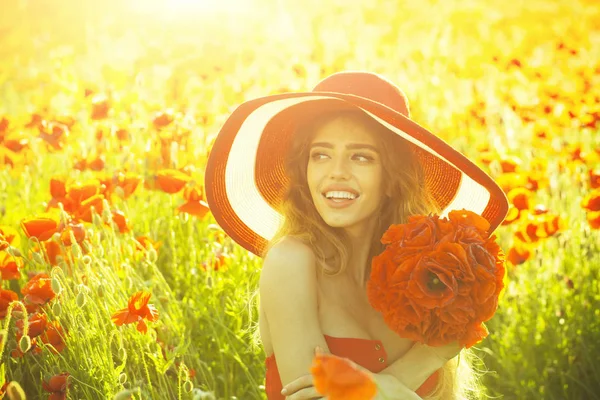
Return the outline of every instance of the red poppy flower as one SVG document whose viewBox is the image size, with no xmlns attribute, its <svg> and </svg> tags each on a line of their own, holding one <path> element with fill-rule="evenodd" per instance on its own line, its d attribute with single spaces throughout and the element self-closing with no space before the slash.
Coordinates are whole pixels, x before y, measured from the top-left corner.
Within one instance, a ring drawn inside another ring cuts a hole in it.
<svg viewBox="0 0 600 400">
<path fill-rule="evenodd" d="M 25 295 L 24 300 L 26 303 L 40 305 L 45 304 L 54 298 L 57 294 L 52 290 L 51 283 L 51 278 L 45 273 L 39 273 L 29 280 L 21 290 L 21 294 Z"/>
<path fill-rule="evenodd" d="M 69 373 L 64 372 L 58 375 L 53 376 L 47 381 L 42 381 L 42 386 L 44 390 L 50 393 L 48 400 L 66 400 L 67 396 L 67 392 L 70 385 L 69 380 Z"/>
<path fill-rule="evenodd" d="M 78 206 L 83 202 L 88 199 L 100 193 L 101 188 L 99 180 L 91 180 L 84 183 L 77 183 L 70 185 L 67 189 L 67 196 Z"/>
<path fill-rule="evenodd" d="M 158 188 L 163 191 L 167 193 L 172 194 L 176 193 L 182 190 L 187 183 L 191 180 L 190 176 L 178 170 L 172 169 L 166 169 L 158 172 L 156 179 L 156 183 Z"/>
<path fill-rule="evenodd" d="M 35 338 L 43 333 L 46 329 L 48 323 L 46 314 L 35 313 L 30 315 L 28 320 L 29 322 L 29 327 L 28 334 L 31 339 Z M 23 335 L 23 330 L 24 324 L 22 318 L 16 322 L 18 335 Z"/>
<path fill-rule="evenodd" d="M 71 232 L 77 243 L 80 243 L 84 241 L 86 237 L 86 231 L 84 225 L 81 223 L 77 224 L 77 223 L 70 222 L 61 230 L 61 234 L 60 238 L 64 246 L 70 246 L 74 243 L 71 238 Z"/>
<path fill-rule="evenodd" d="M 167 110 L 159 112 L 156 113 L 153 118 L 153 124 L 155 128 L 159 129 L 165 127 L 169 125 L 173 122 L 175 118 L 175 114 L 173 110 L 171 109 L 167 109 Z"/>
<path fill-rule="evenodd" d="M 112 221 L 116 224 L 118 228 L 120 233 L 125 233 L 130 231 L 132 229 L 130 229 L 128 220 L 125 215 L 122 211 L 115 210 L 111 212 L 112 216 Z"/>
<path fill-rule="evenodd" d="M 588 171 L 589 180 L 590 182 L 590 186 L 592 189 L 596 189 L 600 188 L 600 168 L 591 169 L 591 167 Z"/>
<path fill-rule="evenodd" d="M 411 216 L 406 224 L 393 225 L 384 233 L 381 242 L 386 245 L 386 249 L 372 260 L 370 278 L 367 284 L 367 294 L 371 306 L 382 314 L 386 324 L 394 329 L 400 336 L 432 346 L 439 346 L 455 341 L 468 348 L 488 335 L 482 323 L 490 319 L 496 311 L 499 297 L 504 287 L 504 254 L 496 242 L 496 236 L 488 236 L 489 222 L 475 213 L 465 210 L 459 210 L 448 213 L 448 219 L 437 216 Z"/>
<path fill-rule="evenodd" d="M 18 301 L 18 294 L 10 290 L 0 289 L 0 318 L 2 318 L 3 319 L 6 315 L 9 306 L 11 302 L 16 301 Z"/>
<path fill-rule="evenodd" d="M 597 212 L 600 211 L 600 189 L 594 189 L 583 198 L 581 202 L 581 205 L 585 210 Z"/>
<path fill-rule="evenodd" d="M 105 94 L 97 94 L 92 97 L 91 102 L 92 108 L 91 115 L 91 119 L 95 120 L 107 118 L 110 107 L 109 101 Z"/>
<path fill-rule="evenodd" d="M 600 211 L 596 212 L 590 211 L 592 212 L 587 212 L 586 218 L 589 224 L 592 229 L 600 229 Z"/>
<path fill-rule="evenodd" d="M 100 194 L 97 194 L 83 201 L 74 213 L 74 217 L 79 220 L 91 223 L 92 221 L 92 206 L 96 214 L 102 215 L 104 208 L 104 196 Z"/>
<path fill-rule="evenodd" d="M 64 341 L 66 334 L 58 321 L 54 321 L 47 324 L 46 331 L 40 336 L 42 343 L 52 345 L 53 348 L 50 348 L 50 351 L 54 354 L 61 353 L 65 349 L 66 345 Z"/>
<path fill-rule="evenodd" d="M 9 245 L 14 247 L 18 247 L 20 243 L 20 238 L 19 234 L 16 229 L 9 226 L 0 226 L 0 251 L 6 249 Z"/>
<path fill-rule="evenodd" d="M 151 248 L 153 248 L 157 251 L 161 247 L 162 243 L 162 242 L 158 241 L 155 241 L 150 238 L 146 236 L 139 236 L 135 238 L 136 244 L 136 248 L 138 251 L 142 251 L 147 250 Z"/>
<path fill-rule="evenodd" d="M 24 265 L 23 260 L 19 257 L 14 257 L 5 252 L 0 251 L 0 270 L 1 278 L 5 280 L 12 280 L 19 279 L 21 275 L 19 271 L 22 266 Z"/>
<path fill-rule="evenodd" d="M 153 322 L 157 321 L 159 315 L 154 305 L 148 303 L 151 296 L 151 293 L 142 290 L 137 292 L 130 297 L 127 308 L 120 310 L 113 314 L 111 319 L 118 327 L 124 324 L 137 323 L 137 330 L 140 332 L 145 334 L 147 331 L 147 327 L 145 320 Z"/>
<path fill-rule="evenodd" d="M 528 260 L 531 256 L 531 251 L 526 247 L 521 245 L 515 244 L 516 245 L 510 248 L 507 254 L 507 261 L 514 265 L 518 265 L 523 263 Z"/>
<path fill-rule="evenodd" d="M 53 121 L 49 122 L 43 119 L 38 127 L 39 131 L 39 137 L 44 140 L 47 144 L 49 149 L 54 150 L 62 150 L 66 144 L 66 140 L 69 135 L 69 128 L 65 125 L 58 122 Z"/>
<path fill-rule="evenodd" d="M 533 194 L 530 190 L 523 188 L 514 188 L 507 194 L 508 200 L 519 210 L 525 210 L 529 209 L 529 205 L 530 199 Z"/>
<path fill-rule="evenodd" d="M 57 232 L 60 220 L 58 216 L 54 214 L 46 214 L 36 217 L 26 218 L 21 221 L 21 226 L 27 237 L 35 237 L 41 241 L 45 241 L 51 238 L 53 234 Z"/>
<path fill-rule="evenodd" d="M 313 364 L 311 367 L 311 373 L 313 377 L 314 386 L 317 392 L 325 396 L 330 400 L 369 400 L 374 398 L 377 392 L 377 387 L 370 375 L 366 372 L 360 369 L 353 363 L 347 359 L 330 354 L 317 354 L 313 360 Z"/>
</svg>

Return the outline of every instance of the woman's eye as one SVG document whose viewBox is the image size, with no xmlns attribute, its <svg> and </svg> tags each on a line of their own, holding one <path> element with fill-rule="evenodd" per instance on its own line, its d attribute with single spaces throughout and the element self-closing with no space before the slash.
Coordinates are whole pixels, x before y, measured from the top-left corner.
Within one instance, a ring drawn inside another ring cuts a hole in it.
<svg viewBox="0 0 600 400">
<path fill-rule="evenodd" d="M 362 162 L 369 162 L 374 160 L 374 158 L 372 156 L 364 154 L 356 154 L 352 157 L 355 159 Z"/>
<path fill-rule="evenodd" d="M 318 152 L 314 152 L 316 153 L 311 154 L 311 159 L 316 161 L 319 160 L 324 159 L 328 157 L 326 154 Z"/>
</svg>

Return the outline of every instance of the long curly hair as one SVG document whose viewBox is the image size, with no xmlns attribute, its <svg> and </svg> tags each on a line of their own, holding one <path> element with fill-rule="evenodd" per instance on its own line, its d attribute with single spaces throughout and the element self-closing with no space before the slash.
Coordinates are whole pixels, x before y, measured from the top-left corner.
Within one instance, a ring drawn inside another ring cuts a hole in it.
<svg viewBox="0 0 600 400">
<path fill-rule="evenodd" d="M 263 256 L 278 242 L 285 237 L 290 236 L 300 240 L 309 245 L 315 253 L 318 271 L 329 276 L 343 274 L 352 255 L 352 248 L 349 244 L 349 238 L 343 229 L 331 227 L 322 219 L 313 202 L 307 182 L 307 169 L 310 145 L 314 136 L 320 127 L 338 118 L 348 118 L 353 123 L 361 125 L 373 134 L 380 151 L 383 168 L 384 196 L 377 212 L 377 221 L 373 236 L 364 238 L 370 242 L 368 261 L 385 249 L 379 240 L 391 224 L 399 224 L 407 222 L 410 215 L 418 214 L 441 213 L 440 207 L 425 186 L 424 173 L 416 154 L 409 143 L 383 126 L 360 110 L 344 110 L 321 114 L 298 126 L 290 149 L 285 168 L 290 180 L 284 199 L 278 210 L 284 217 L 283 222 L 267 246 Z M 475 357 L 473 351 L 462 349 L 460 356 L 449 361 L 442 369 L 437 387 L 426 399 L 479 399 L 481 395 L 479 379 L 471 365 Z M 365 277 L 368 281 L 371 267 L 369 261 Z"/>
</svg>

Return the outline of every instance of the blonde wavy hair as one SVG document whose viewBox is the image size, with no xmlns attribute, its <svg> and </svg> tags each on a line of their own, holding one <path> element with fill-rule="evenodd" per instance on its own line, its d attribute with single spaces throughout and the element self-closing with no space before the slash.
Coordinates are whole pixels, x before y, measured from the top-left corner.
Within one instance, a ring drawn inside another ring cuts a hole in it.
<svg viewBox="0 0 600 400">
<path fill-rule="evenodd" d="M 306 178 L 309 150 L 312 139 L 320 127 L 338 118 L 347 118 L 372 132 L 379 148 L 383 167 L 384 194 L 377 214 L 378 218 L 373 237 L 364 239 L 370 241 L 369 259 L 385 250 L 379 239 L 391 224 L 405 223 L 410 215 L 418 214 L 441 213 L 440 207 L 425 186 L 424 173 L 416 155 L 406 141 L 380 124 L 360 110 L 345 110 L 322 114 L 298 126 L 289 153 L 285 168 L 291 182 L 282 203 L 278 210 L 284 217 L 283 223 L 269 243 L 263 255 L 284 237 L 291 236 L 309 244 L 315 253 L 319 272 L 331 276 L 335 276 L 343 273 L 352 254 L 348 236 L 342 228 L 335 228 L 326 224 L 314 206 Z M 463 349 L 459 355 L 443 366 L 436 388 L 426 399 L 434 400 L 481 399 L 481 389 L 478 376 L 472 366 L 475 356 L 472 351 Z M 370 262 L 367 266 L 366 280 L 370 275 Z M 256 331 L 255 340 L 259 337 Z"/>
</svg>

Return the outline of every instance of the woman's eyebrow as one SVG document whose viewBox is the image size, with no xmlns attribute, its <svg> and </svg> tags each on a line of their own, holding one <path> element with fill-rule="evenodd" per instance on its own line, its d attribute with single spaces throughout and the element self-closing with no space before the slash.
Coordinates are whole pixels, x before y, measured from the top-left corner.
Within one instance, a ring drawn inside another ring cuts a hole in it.
<svg viewBox="0 0 600 400">
<path fill-rule="evenodd" d="M 348 149 L 354 150 L 357 149 L 366 149 L 379 153 L 378 149 L 374 146 L 369 144 L 357 143 L 350 143 L 346 145 L 347 150 Z M 311 145 L 311 148 L 318 147 L 330 148 L 330 149 L 334 148 L 334 145 L 328 142 L 316 142 Z"/>
</svg>

